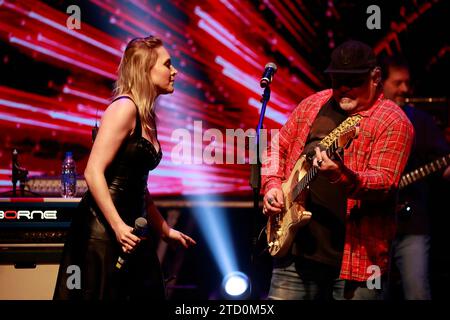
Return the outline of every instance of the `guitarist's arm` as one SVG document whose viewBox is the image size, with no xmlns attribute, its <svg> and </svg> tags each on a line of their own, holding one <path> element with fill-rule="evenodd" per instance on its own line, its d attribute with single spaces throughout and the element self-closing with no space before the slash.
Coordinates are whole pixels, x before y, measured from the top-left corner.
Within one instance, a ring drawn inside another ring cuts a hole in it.
<svg viewBox="0 0 450 320">
<path fill-rule="evenodd" d="M 286 171 L 286 163 L 290 157 L 299 158 L 301 151 L 299 148 L 294 148 L 294 137 L 298 136 L 299 124 L 298 120 L 301 115 L 301 111 L 308 106 L 310 99 L 306 98 L 296 108 L 289 118 L 285 125 L 281 128 L 276 137 L 272 137 L 270 145 L 264 157 L 263 155 L 261 180 L 262 182 L 262 189 L 264 194 L 263 207 L 263 213 L 270 216 L 271 215 L 280 213 L 284 205 L 284 197 L 281 188 L 282 183 L 285 179 Z M 298 154 L 291 154 L 298 151 Z"/>
<path fill-rule="evenodd" d="M 315 158 L 324 160 L 319 168 L 328 178 L 331 183 L 335 183 L 341 185 L 347 193 L 350 198 L 359 199 L 375 200 L 389 196 L 395 191 L 410 153 L 414 135 L 413 126 L 407 121 L 397 121 L 386 128 L 376 140 L 372 146 L 370 159 L 366 170 L 362 171 L 352 171 L 341 162 L 331 160 L 327 157 L 325 151 Z M 314 163 L 317 167 L 317 159 Z"/>
<path fill-rule="evenodd" d="M 262 189 L 264 193 L 263 206 L 263 213 L 269 216 L 271 215 L 280 213 L 284 204 L 284 197 L 281 189 L 281 185 L 284 178 L 286 161 L 290 143 L 291 143 L 290 138 L 296 130 L 295 124 L 293 120 L 295 116 L 292 116 L 285 125 L 281 128 L 276 137 L 272 137 L 270 146 L 265 157 L 263 157 L 262 166 L 262 173 L 261 177 L 262 185 Z"/>
<path fill-rule="evenodd" d="M 261 181 L 262 183 L 262 190 L 265 195 L 272 188 L 281 189 L 282 182 L 285 178 L 285 167 L 288 156 L 289 149 L 292 142 L 292 138 L 295 137 L 298 129 L 297 125 L 300 111 L 304 103 L 300 103 L 289 118 L 285 125 L 281 128 L 276 137 L 272 137 L 270 146 L 263 156 Z"/>
<path fill-rule="evenodd" d="M 332 96 L 332 89 L 327 89 L 312 95 L 302 100 L 294 110 L 280 130 L 278 134 L 278 141 L 272 137 L 272 140 L 267 152 L 264 152 L 262 160 L 262 169 L 261 176 L 262 190 L 265 195 L 271 188 L 281 189 L 282 182 L 287 178 L 286 169 L 286 165 L 288 159 L 297 161 L 302 153 L 305 141 L 299 141 L 298 137 L 303 136 L 302 131 L 309 130 L 308 123 L 314 119 L 312 117 L 318 110 L 317 106 L 322 107 Z M 317 110 L 312 113 L 311 110 Z"/>
</svg>

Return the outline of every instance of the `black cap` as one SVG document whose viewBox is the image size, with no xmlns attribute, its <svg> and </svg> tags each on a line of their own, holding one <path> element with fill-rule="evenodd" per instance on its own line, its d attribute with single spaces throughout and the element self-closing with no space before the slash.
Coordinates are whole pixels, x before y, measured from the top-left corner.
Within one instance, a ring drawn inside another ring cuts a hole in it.
<svg viewBox="0 0 450 320">
<path fill-rule="evenodd" d="M 325 71 L 327 73 L 340 73 L 355 74 L 366 73 L 376 66 L 376 58 L 374 53 L 370 46 L 361 42 L 353 40 L 349 40 L 334 49 L 331 55 L 331 63 Z"/>
</svg>

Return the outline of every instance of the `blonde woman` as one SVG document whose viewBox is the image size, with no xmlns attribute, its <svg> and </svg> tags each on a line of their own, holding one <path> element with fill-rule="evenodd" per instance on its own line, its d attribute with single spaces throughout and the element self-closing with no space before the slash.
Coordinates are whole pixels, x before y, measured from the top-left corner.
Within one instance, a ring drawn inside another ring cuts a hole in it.
<svg viewBox="0 0 450 320">
<path fill-rule="evenodd" d="M 150 198 L 147 189 L 148 172 L 156 168 L 162 157 L 161 147 L 158 141 L 155 117 L 155 100 L 160 94 L 172 94 L 174 81 L 177 71 L 171 63 L 170 56 L 159 38 L 151 36 L 144 38 L 137 38 L 130 41 L 121 60 L 114 92 L 115 97 L 104 113 L 84 174 L 89 189 L 80 203 L 79 210 L 73 218 L 71 228 L 65 246 L 54 295 L 54 299 L 165 299 L 163 278 L 152 237 L 139 238 L 132 233 L 135 220 L 139 217 L 144 217 L 162 239 L 189 247 L 196 243 L 190 237 L 169 227 Z M 68 269 L 71 264 L 79 267 L 81 278 L 81 287 L 76 285 L 76 279 L 71 279 L 73 268 Z M 123 267 L 119 269 L 115 268 L 118 257 L 129 254 Z"/>
</svg>

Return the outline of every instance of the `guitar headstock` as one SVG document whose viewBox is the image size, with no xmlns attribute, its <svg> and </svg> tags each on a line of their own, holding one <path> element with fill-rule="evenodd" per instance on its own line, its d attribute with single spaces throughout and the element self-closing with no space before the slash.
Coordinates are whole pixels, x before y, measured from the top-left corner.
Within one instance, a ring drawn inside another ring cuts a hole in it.
<svg viewBox="0 0 450 320">
<path fill-rule="evenodd" d="M 339 136 L 337 140 L 337 147 L 340 148 L 347 148 L 352 140 L 356 138 L 359 134 L 359 124 L 356 124 L 356 125 L 349 128 L 343 131 Z"/>
</svg>

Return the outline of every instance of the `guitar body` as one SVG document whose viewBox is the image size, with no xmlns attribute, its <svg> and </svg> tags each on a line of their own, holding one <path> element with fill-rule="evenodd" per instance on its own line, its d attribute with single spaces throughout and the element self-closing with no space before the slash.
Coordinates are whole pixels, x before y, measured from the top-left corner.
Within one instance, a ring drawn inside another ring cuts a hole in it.
<svg viewBox="0 0 450 320">
<path fill-rule="evenodd" d="M 266 228 L 268 248 L 269 253 L 274 257 L 281 257 L 285 255 L 290 248 L 298 229 L 308 223 L 312 216 L 311 212 L 305 210 L 305 203 L 307 188 L 295 199 L 291 199 L 292 190 L 305 175 L 310 167 L 304 155 L 297 162 L 292 171 L 288 179 L 282 185 L 282 190 L 284 197 L 284 210 L 279 214 L 269 217 Z"/>
</svg>

